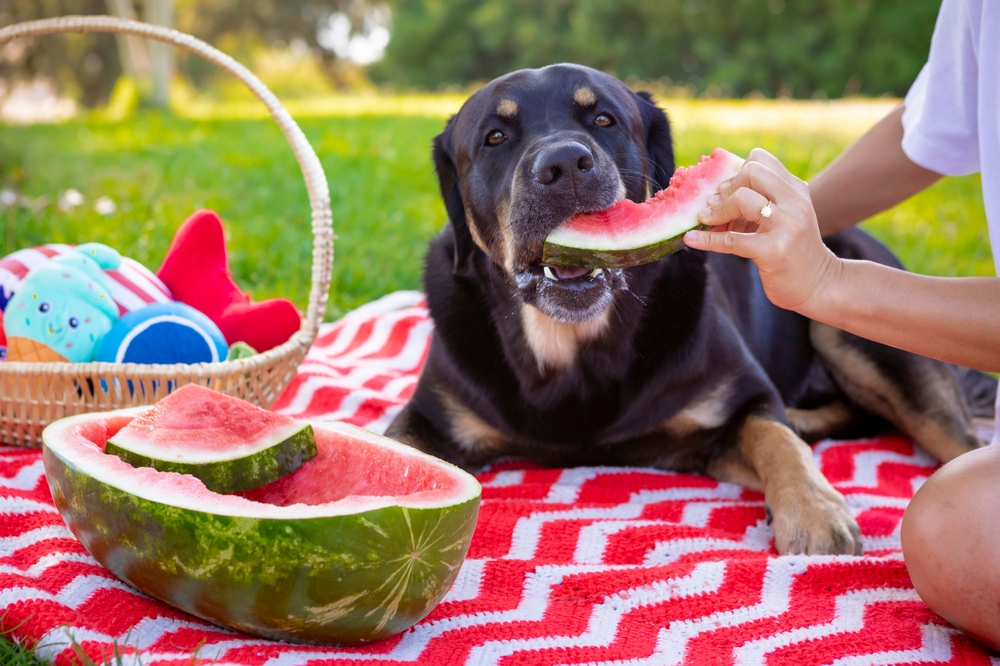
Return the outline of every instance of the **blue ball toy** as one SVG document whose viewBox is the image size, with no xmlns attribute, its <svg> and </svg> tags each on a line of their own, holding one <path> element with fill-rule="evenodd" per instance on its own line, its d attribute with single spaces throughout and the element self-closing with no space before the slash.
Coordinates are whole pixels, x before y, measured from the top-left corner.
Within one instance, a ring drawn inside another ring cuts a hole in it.
<svg viewBox="0 0 1000 666">
<path fill-rule="evenodd" d="M 179 302 L 153 304 L 129 313 L 121 318 L 105 336 L 95 360 L 106 362 L 154 364 L 189 364 L 226 361 L 228 349 L 225 339 L 218 327 L 205 315 L 191 307 Z"/>
</svg>

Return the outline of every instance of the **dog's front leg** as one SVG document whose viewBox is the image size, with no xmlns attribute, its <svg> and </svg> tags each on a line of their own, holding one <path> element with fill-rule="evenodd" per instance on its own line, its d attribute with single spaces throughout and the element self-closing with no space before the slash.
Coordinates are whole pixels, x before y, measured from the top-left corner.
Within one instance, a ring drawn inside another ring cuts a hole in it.
<svg viewBox="0 0 1000 666">
<path fill-rule="evenodd" d="M 761 416 L 751 416 L 744 422 L 737 435 L 737 445 L 711 463 L 707 472 L 718 480 L 732 482 L 763 491 L 775 534 L 775 544 L 779 554 L 862 554 L 859 529 L 843 497 L 822 474 L 816 465 L 809 446 L 784 425 Z"/>
</svg>

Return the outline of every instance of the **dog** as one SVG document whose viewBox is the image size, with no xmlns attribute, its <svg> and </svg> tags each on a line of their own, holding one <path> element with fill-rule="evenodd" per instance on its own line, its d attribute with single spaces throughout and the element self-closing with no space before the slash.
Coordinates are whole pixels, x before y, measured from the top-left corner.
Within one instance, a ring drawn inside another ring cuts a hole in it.
<svg viewBox="0 0 1000 666">
<path fill-rule="evenodd" d="M 573 214 L 603 210 L 625 197 L 640 203 L 667 184 L 675 166 L 669 120 L 647 92 L 634 92 L 614 77 L 583 66 L 562 64 L 503 75 L 472 95 L 433 143 L 433 158 L 450 224 L 429 245 L 424 272 L 425 291 L 435 326 L 428 357 L 413 396 L 387 430 L 389 436 L 472 471 L 501 456 L 520 456 L 549 466 L 628 465 L 703 474 L 763 492 L 778 553 L 861 554 L 859 529 L 844 499 L 820 473 L 807 442 L 833 436 L 856 436 L 887 421 L 944 462 L 980 446 L 957 368 L 862 339 L 770 304 L 753 262 L 687 249 L 650 264 L 615 270 L 545 267 L 541 262 L 544 238 Z M 851 228 L 826 240 L 838 256 L 902 266 L 886 248 L 861 230 Z M 967 375 L 965 383 L 983 388 L 989 378 Z M 992 406 L 992 389 L 978 402 Z"/>
</svg>

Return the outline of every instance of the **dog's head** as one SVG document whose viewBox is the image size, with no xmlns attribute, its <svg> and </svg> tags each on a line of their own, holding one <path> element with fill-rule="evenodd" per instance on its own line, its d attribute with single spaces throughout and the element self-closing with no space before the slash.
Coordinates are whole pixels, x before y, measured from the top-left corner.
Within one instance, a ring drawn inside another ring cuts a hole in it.
<svg viewBox="0 0 1000 666">
<path fill-rule="evenodd" d="M 675 168 L 668 119 L 647 93 L 634 93 L 614 77 L 584 66 L 561 64 L 533 70 L 520 70 L 496 79 L 472 95 L 435 140 L 433 155 L 444 199 L 455 237 L 455 272 L 467 272 L 473 254 L 481 250 L 507 273 L 521 300 L 562 322 L 583 322 L 599 317 L 611 304 L 616 291 L 628 288 L 622 271 L 546 267 L 541 264 L 543 240 L 573 214 L 603 210 L 625 197 L 639 203 L 666 185 Z"/>
</svg>

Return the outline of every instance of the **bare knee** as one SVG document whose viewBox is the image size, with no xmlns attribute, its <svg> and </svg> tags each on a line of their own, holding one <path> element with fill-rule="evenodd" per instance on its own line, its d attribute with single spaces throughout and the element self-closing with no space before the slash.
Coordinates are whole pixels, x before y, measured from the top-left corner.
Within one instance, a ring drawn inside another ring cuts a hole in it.
<svg viewBox="0 0 1000 666">
<path fill-rule="evenodd" d="M 904 558 L 916 591 L 930 608 L 974 638 L 995 650 L 1000 649 L 1000 516 L 1000 447 L 989 447 L 964 454 L 940 469 L 916 493 L 904 516 L 901 534 Z"/>
</svg>

